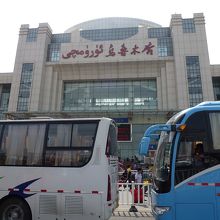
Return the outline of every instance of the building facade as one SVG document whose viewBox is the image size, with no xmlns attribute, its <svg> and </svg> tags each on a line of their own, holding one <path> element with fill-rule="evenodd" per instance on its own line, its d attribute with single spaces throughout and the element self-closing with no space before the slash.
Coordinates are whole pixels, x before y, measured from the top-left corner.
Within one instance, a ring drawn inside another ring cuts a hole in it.
<svg viewBox="0 0 220 220">
<path fill-rule="evenodd" d="M 220 65 L 210 65 L 204 18 L 203 13 L 195 13 L 192 18 L 185 19 L 179 14 L 172 15 L 169 27 L 164 27 L 149 21 L 131 18 L 103 18 L 82 23 L 72 27 L 60 34 L 53 34 L 50 26 L 46 23 L 40 23 L 38 28 L 29 28 L 29 25 L 21 25 L 13 73 L 0 73 L 0 109 L 2 118 L 28 118 L 38 116 L 48 116 L 57 118 L 82 117 L 107 117 L 114 118 L 119 127 L 119 155 L 123 158 L 131 157 L 138 154 L 138 146 L 140 139 L 147 127 L 155 123 L 163 123 L 175 113 L 183 109 L 207 100 L 220 100 Z"/>
</svg>

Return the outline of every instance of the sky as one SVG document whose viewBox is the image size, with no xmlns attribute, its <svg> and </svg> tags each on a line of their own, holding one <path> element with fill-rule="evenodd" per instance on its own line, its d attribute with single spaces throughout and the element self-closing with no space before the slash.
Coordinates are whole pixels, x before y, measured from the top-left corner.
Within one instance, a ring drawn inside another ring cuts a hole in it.
<svg viewBox="0 0 220 220">
<path fill-rule="evenodd" d="M 182 18 L 192 18 L 194 13 L 204 13 L 206 24 L 206 30 L 209 52 L 210 64 L 220 64 L 220 57 L 218 54 L 220 50 L 220 25 L 217 23 L 220 22 L 220 13 L 218 0 L 163 0 L 155 0 L 151 1 L 145 0 L 67 0 L 60 1 L 56 0 L 8 0 L 6 1 L 0 1 L 0 7 L 1 11 L 0 16 L 0 73 L 9 72 L 13 72 L 19 32 L 21 24 L 29 24 L 31 28 L 37 28 L 40 22 L 41 23 L 47 22 L 53 30 L 53 34 L 63 33 L 69 28 L 77 24 L 94 19 L 108 17 L 127 17 L 143 19 L 159 24 L 163 27 L 169 27 L 172 14 L 182 14 Z"/>
</svg>

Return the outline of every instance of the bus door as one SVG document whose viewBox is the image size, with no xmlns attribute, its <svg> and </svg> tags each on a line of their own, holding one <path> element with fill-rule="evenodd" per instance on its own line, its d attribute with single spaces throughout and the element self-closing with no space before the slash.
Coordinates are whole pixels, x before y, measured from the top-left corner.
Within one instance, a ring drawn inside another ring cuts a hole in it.
<svg viewBox="0 0 220 220">
<path fill-rule="evenodd" d="M 210 177 L 209 167 L 211 166 L 210 161 L 210 156 L 209 152 L 211 140 L 210 139 L 210 134 L 208 125 L 207 116 L 204 112 L 198 112 L 190 116 L 186 122 L 186 129 L 181 133 L 176 152 L 174 176 L 175 212 L 175 220 L 193 220 L 197 219 L 202 220 L 208 220 L 206 219 L 214 220 L 216 215 L 215 208 L 215 203 L 216 199 L 215 194 L 215 188 L 212 181 Z"/>
</svg>

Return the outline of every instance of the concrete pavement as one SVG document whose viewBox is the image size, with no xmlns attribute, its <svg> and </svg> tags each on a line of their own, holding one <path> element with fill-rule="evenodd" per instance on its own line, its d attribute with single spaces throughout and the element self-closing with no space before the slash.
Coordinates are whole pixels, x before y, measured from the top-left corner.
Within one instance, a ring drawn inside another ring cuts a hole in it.
<svg viewBox="0 0 220 220">
<path fill-rule="evenodd" d="M 116 209 L 113 215 L 110 219 L 111 220 L 137 220 L 137 217 L 140 220 L 152 220 L 154 219 L 151 212 L 150 208 L 148 208 L 141 206 L 136 206 L 138 212 L 129 212 L 130 206 L 126 205 L 120 205 L 119 208 Z"/>
</svg>

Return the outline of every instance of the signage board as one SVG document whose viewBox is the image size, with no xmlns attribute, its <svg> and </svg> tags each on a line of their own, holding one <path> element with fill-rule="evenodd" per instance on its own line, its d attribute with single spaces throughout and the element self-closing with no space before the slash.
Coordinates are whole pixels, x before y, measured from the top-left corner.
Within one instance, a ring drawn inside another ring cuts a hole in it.
<svg viewBox="0 0 220 220">
<path fill-rule="evenodd" d="M 121 124 L 117 124 L 118 130 L 118 141 L 121 142 L 131 142 L 132 140 L 132 133 L 131 124 L 127 123 L 123 123 Z"/>
</svg>

